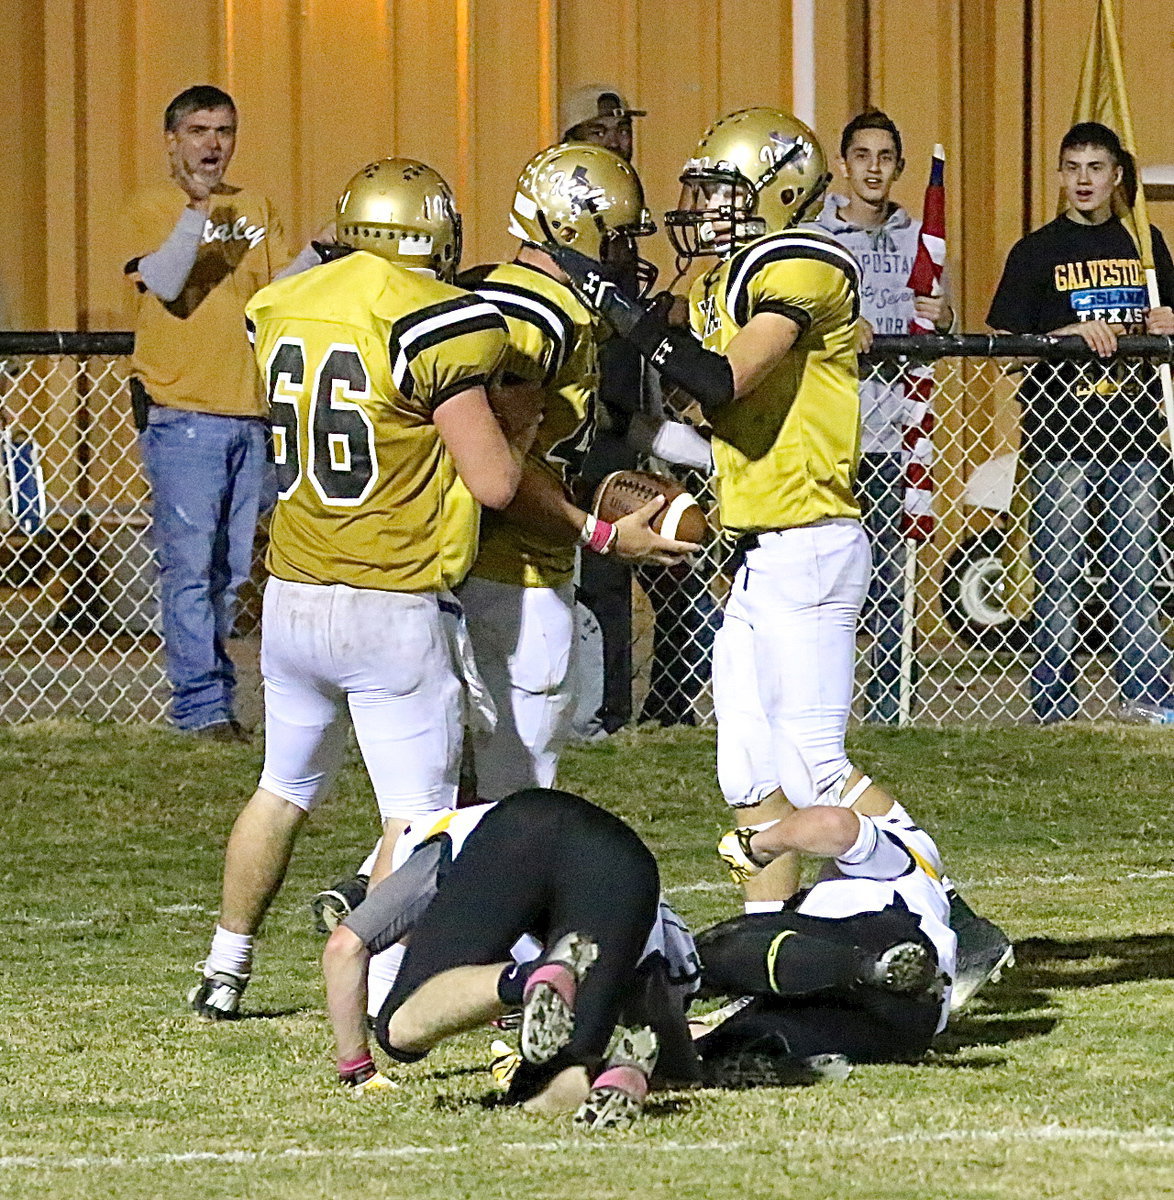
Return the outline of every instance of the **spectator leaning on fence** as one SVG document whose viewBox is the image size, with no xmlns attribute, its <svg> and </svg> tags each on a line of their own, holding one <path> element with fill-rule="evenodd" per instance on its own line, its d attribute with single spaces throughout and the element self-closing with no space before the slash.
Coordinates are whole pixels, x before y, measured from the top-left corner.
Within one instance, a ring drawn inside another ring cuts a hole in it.
<svg viewBox="0 0 1174 1200">
<path fill-rule="evenodd" d="M 244 323 L 244 305 L 288 261 L 281 223 L 266 196 L 224 182 L 235 147 L 238 117 L 231 97 L 216 87 L 197 85 L 179 94 L 166 109 L 164 125 L 171 180 L 135 196 L 125 222 L 132 256 L 124 269 L 138 289 L 132 386 L 141 453 L 152 492 L 154 542 L 161 574 L 162 620 L 173 723 L 181 729 L 223 741 L 244 737 L 233 713 L 234 669 L 225 645 L 233 629 L 237 591 L 249 574 L 258 515 L 270 476 L 264 402 Z"/>
<path fill-rule="evenodd" d="M 1155 374 L 1143 361 L 1110 361 L 1121 333 L 1174 334 L 1174 265 L 1160 231 L 1151 229 L 1161 306 L 1150 309 L 1137 247 L 1114 210 L 1114 191 L 1122 182 L 1125 157 L 1117 134 L 1099 123 L 1075 124 L 1060 144 L 1059 171 L 1066 207 L 1062 214 L 1012 247 L 988 316 L 988 324 L 1000 333 L 1079 335 L 1102 361 L 1091 364 L 1039 362 L 1029 367 L 1019 394 L 1023 409 L 1023 453 L 1032 473 L 1031 534 L 1035 567 L 1035 661 L 1030 682 L 1035 715 L 1042 724 L 1076 717 L 1079 703 L 1076 691 L 1079 593 L 1096 499 L 1106 551 L 1116 675 L 1125 716 L 1163 723 L 1174 721 L 1170 650 L 1162 641 L 1156 595 L 1160 501 L 1170 451 L 1160 443 L 1164 423 Z"/>
<path fill-rule="evenodd" d="M 861 268 L 861 314 L 858 343 L 862 352 L 870 348 L 874 334 L 907 334 L 915 312 L 931 320 L 940 332 L 949 332 L 955 319 L 948 297 L 915 297 L 908 284 L 922 224 L 889 197 L 905 166 L 899 129 L 886 114 L 877 110 L 860 113 L 846 125 L 841 135 L 838 165 L 844 192 L 829 194 L 811 227 L 830 234 L 854 255 Z M 867 686 L 867 720 L 896 724 L 899 714 L 900 669 L 904 580 L 901 516 L 903 511 L 902 434 L 909 408 L 909 395 L 902 381 L 877 368 L 861 380 L 862 449 L 858 486 L 865 528 L 871 542 L 873 567 L 865 613 L 874 640 Z"/>
</svg>

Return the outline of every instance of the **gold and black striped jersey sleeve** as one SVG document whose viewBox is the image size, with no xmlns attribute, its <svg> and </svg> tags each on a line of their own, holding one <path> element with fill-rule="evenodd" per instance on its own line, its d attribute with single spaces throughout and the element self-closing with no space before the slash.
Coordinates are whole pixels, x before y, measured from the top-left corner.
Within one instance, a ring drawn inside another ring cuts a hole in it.
<svg viewBox="0 0 1174 1200">
<path fill-rule="evenodd" d="M 469 294 L 445 300 L 398 317 L 391 325 L 388 341 L 388 349 L 393 384 L 408 403 L 416 402 L 432 412 L 448 398 L 475 386 L 486 386 L 499 365 L 506 346 L 507 327 L 501 313 L 489 303 Z"/>
<path fill-rule="evenodd" d="M 506 383 L 511 376 L 549 386 L 564 369 L 575 349 L 577 338 L 575 321 L 555 294 L 547 294 L 531 276 L 535 273 L 517 264 L 507 266 L 490 265 L 472 269 L 460 276 L 459 283 L 490 303 L 506 318 L 511 330 L 504 368 Z"/>
<path fill-rule="evenodd" d="M 598 319 L 583 306 L 567 285 L 527 264 L 515 262 L 474 269 L 462 275 L 459 281 L 503 313 L 508 327 L 508 340 L 502 362 L 501 382 L 538 384 L 542 390 L 543 417 L 528 457 L 528 462 L 566 487 L 568 479 L 577 473 L 593 433 L 598 375 Z M 506 516 L 483 514 L 481 550 L 472 573 L 495 581 L 532 586 L 557 586 L 571 578 L 574 566 L 575 548 L 527 528 L 516 513 Z"/>
<path fill-rule="evenodd" d="M 813 232 L 789 231 L 761 238 L 732 258 L 726 284 L 725 306 L 740 328 L 755 315 L 763 312 L 779 313 L 795 321 L 803 332 L 859 317 L 860 270 L 852 254 L 829 237 Z"/>
</svg>

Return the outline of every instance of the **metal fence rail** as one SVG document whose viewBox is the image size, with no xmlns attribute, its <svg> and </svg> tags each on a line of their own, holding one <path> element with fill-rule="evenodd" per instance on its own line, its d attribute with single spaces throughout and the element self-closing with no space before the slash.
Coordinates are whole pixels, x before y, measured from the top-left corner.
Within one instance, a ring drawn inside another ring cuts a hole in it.
<svg viewBox="0 0 1174 1200">
<path fill-rule="evenodd" d="M 147 491 L 138 457 L 126 383 L 131 334 L 0 333 L 0 434 L 0 723 L 66 715 L 121 721 L 160 721 L 166 705 Z M 861 368 L 865 379 L 900 391 L 918 364 L 931 364 L 934 372 L 934 538 L 915 552 L 915 606 L 901 597 L 909 549 L 900 539 L 874 535 L 874 556 L 884 580 L 865 616 L 859 642 L 859 715 L 929 724 L 1009 722 L 1029 719 L 1033 619 L 1042 611 L 1033 569 L 1041 538 L 1029 519 L 1042 482 L 1019 456 L 1021 388 L 1067 388 L 1074 406 L 1084 402 L 1081 364 L 1092 360 L 1080 339 L 964 337 L 879 338 Z M 1117 479 L 1051 479 L 1051 488 L 1090 490 L 1087 505 L 1062 494 L 1049 513 L 1053 560 L 1057 544 L 1078 636 L 1072 657 L 1081 716 L 1110 717 L 1162 652 L 1149 633 L 1174 615 L 1174 521 L 1169 454 L 1136 447 L 1124 457 L 1147 455 L 1153 466 Z M 731 546 L 718 536 L 690 569 L 641 569 L 634 578 L 636 709 L 700 724 L 711 720 L 710 650 L 729 576 Z M 1160 409 L 1155 367 L 1174 358 L 1174 342 L 1167 338 L 1122 338 L 1111 382 L 1133 407 Z M 247 665 L 255 656 L 258 613 L 254 587 L 242 606 L 235 657 Z M 888 501 L 887 464 L 865 459 L 861 492 L 878 513 Z M 1156 612 L 1141 619 L 1130 581 L 1147 572 Z M 704 480 L 692 474 L 683 481 L 712 503 Z"/>
<path fill-rule="evenodd" d="M 1053 649 L 1075 629 L 1064 689 L 1078 701 L 1074 714 L 1093 719 L 1115 717 L 1126 700 L 1150 685 L 1174 609 L 1174 511 L 1169 448 L 1126 429 L 1120 454 L 1104 455 L 1094 429 L 1073 454 L 1094 464 L 1060 481 L 1068 491 L 1045 515 L 1054 593 L 1057 570 L 1066 603 L 1046 609 L 1055 637 L 1032 638 L 1043 597 L 1037 594 L 1035 561 L 1044 538 L 1031 521 L 1042 478 L 1020 454 L 1023 392 L 1053 387 L 1077 410 L 1092 386 L 1122 396 L 1110 404 L 1164 425 L 1157 367 L 1171 360 L 1174 341 L 1164 337 L 1122 337 L 1107 382 L 1081 338 L 963 336 L 879 337 L 861 365 L 862 378 L 871 389 L 908 390 L 921 363 L 934 370 L 933 505 L 937 525 L 931 542 L 912 549 L 896 532 L 893 455 L 864 455 L 860 488 L 874 555 L 874 582 L 859 636 L 856 715 L 862 719 L 935 725 L 1008 723 L 1034 719 L 1029 679 L 1039 641 Z M 712 718 L 708 657 L 716 608 L 728 587 L 729 546 L 719 538 L 707 550 L 695 576 L 675 589 L 663 576 L 639 598 L 635 651 L 640 703 L 703 723 Z M 1142 575 L 1156 611 L 1147 614 L 1134 593 Z M 915 580 L 912 602 L 905 599 L 907 571 Z M 659 655 L 654 644 L 676 649 Z M 1086 502 L 1073 497 L 1084 486 Z"/>
</svg>

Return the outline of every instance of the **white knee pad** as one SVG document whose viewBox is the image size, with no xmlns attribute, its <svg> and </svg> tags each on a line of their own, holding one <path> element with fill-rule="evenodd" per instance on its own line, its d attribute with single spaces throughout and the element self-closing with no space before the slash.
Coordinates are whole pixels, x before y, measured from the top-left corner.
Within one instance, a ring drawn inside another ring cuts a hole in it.
<svg viewBox="0 0 1174 1200">
<path fill-rule="evenodd" d="M 327 792 L 333 780 L 334 772 L 325 775 L 317 774 L 296 780 L 280 779 L 265 768 L 262 773 L 257 786 L 308 813 L 312 811 Z"/>
<path fill-rule="evenodd" d="M 838 773 L 834 779 L 815 795 L 811 804 L 850 808 L 872 784 L 871 778 L 865 775 L 850 789 L 845 791 L 848 779 L 854 769 L 850 763 Z"/>
<path fill-rule="evenodd" d="M 413 796 L 377 797 L 377 801 L 381 819 L 384 823 L 391 820 L 402 821 L 413 824 L 455 808 L 457 800 L 457 788 L 455 782 L 452 787 Z"/>
</svg>

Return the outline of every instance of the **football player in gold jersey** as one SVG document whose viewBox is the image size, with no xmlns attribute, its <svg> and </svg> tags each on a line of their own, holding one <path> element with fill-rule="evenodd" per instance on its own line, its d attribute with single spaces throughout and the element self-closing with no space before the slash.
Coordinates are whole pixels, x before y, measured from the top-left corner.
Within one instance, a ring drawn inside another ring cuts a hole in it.
<svg viewBox="0 0 1174 1200">
<path fill-rule="evenodd" d="M 573 578 L 576 552 L 610 554 L 635 562 L 676 563 L 699 546 L 662 537 L 649 527 L 661 504 L 656 501 L 610 525 L 575 505 L 569 487 L 593 434 L 598 342 L 611 332 L 577 298 L 543 244 L 552 239 L 596 258 L 616 239 L 630 240 L 652 231 L 639 179 L 630 164 L 603 146 L 567 142 L 539 152 L 521 171 L 508 227 L 521 242 L 513 262 L 477 268 L 462 275 L 460 282 L 504 314 L 509 338 L 503 361 L 503 384 L 537 389 L 542 417 L 515 499 L 503 510 L 483 515 L 480 551 L 468 579 L 459 590 L 478 669 L 495 704 L 497 719 L 492 732 L 479 732 L 473 740 L 477 795 L 493 802 L 524 788 L 553 786 L 559 754 L 567 738 L 576 695 L 576 645 Z M 363 898 L 379 847 L 354 875 L 317 894 L 312 903 L 323 931 L 334 926 Z M 374 959 L 368 1000 L 376 1010 L 398 965 L 395 947 Z"/>
<path fill-rule="evenodd" d="M 855 635 L 872 565 L 854 494 L 860 435 L 856 330 L 859 313 L 859 269 L 852 255 L 819 231 L 793 228 L 809 213 L 829 182 L 824 153 L 812 130 L 786 112 L 753 107 L 723 117 L 706 132 L 683 171 L 681 207 L 665 216 L 676 249 L 686 259 L 715 254 L 719 262 L 694 282 L 689 299 L 691 333 L 668 325 L 660 309 L 641 310 L 614 293 L 596 267 L 556 248 L 553 253 L 584 297 L 673 383 L 695 397 L 711 424 L 721 524 L 740 539 L 745 558 L 735 577 L 713 653 L 719 783 L 742 826 L 769 827 L 794 806 L 835 805 L 903 819 L 904 809 L 849 761 L 844 743 L 854 684 Z M 953 924 L 960 938 L 956 1007 L 1012 959 L 1012 945 L 997 927 L 974 914 L 951 888 Z M 795 889 L 797 862 L 786 855 L 744 885 L 748 912 L 774 909 Z"/>
<path fill-rule="evenodd" d="M 258 789 L 237 819 L 227 849 L 219 922 L 202 976 L 188 1000 L 203 1017 L 233 1017 L 251 969 L 252 938 L 281 882 L 300 826 L 329 786 L 345 755 L 348 712 L 379 803 L 388 845 L 411 821 L 455 804 L 462 739 L 461 682 L 453 665 L 457 652 L 441 614 L 475 557 L 480 506 L 503 509 L 512 499 L 521 476 L 521 457 L 537 426 L 522 420 L 512 447 L 489 405 L 486 387 L 498 374 L 506 342 L 505 320 L 492 305 L 451 285 L 460 250 L 460 223 L 447 185 L 430 167 L 406 158 L 371 163 L 350 181 L 336 208 L 337 244 L 323 248 L 323 263 L 261 289 L 246 307 L 249 329 L 269 396 L 279 500 L 272 524 L 261 651 L 266 701 L 266 757 Z"/>
<path fill-rule="evenodd" d="M 719 777 L 726 799 L 751 823 L 773 816 L 782 791 L 793 805 L 866 802 L 869 785 L 847 759 L 844 737 L 852 694 L 855 629 L 871 563 L 853 491 L 859 444 L 859 409 L 855 330 L 859 308 L 857 263 L 831 237 L 790 229 L 821 195 L 828 178 L 822 150 L 811 129 L 784 113 L 759 107 L 730 114 L 707 131 L 684 170 L 681 207 L 665 217 L 675 244 L 684 258 L 715 254 L 719 261 L 696 281 L 690 293 L 690 331 L 669 326 L 659 310 L 635 311 L 589 268 L 553 251 L 586 296 L 668 379 L 695 396 L 711 426 L 722 527 L 742 540 L 746 560 L 737 573 L 715 647 L 714 683 L 719 732 Z M 747 886 L 749 901 L 773 900 L 769 871 Z M 744 736 L 748 715 L 764 736 L 750 741 Z"/>
<path fill-rule="evenodd" d="M 503 312 L 509 329 L 502 379 L 540 387 L 542 418 L 516 498 L 504 511 L 484 515 L 480 552 L 461 593 L 478 666 L 499 711 L 495 730 L 475 740 L 475 763 L 479 796 L 494 801 L 523 787 L 553 786 L 558 755 L 568 735 L 575 696 L 574 570 L 577 541 L 587 553 L 611 553 L 630 561 L 676 562 L 697 546 L 660 537 L 648 525 L 660 505 L 655 503 L 607 528 L 573 503 L 568 482 L 577 474 L 594 429 L 598 342 L 611 333 L 576 296 L 543 245 L 550 239 L 599 259 L 617 239 L 629 242 L 653 231 L 635 169 L 610 149 L 583 143 L 563 143 L 540 152 L 524 167 L 517 184 L 508 230 L 522 241 L 514 261 L 468 272 L 461 282 Z"/>
</svg>

